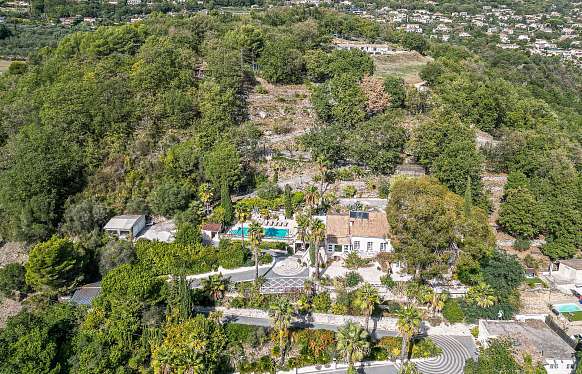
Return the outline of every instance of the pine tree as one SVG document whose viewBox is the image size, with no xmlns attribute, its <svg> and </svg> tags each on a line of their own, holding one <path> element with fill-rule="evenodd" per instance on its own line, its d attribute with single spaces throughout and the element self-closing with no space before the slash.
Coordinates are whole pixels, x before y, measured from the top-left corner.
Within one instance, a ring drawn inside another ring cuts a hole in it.
<svg viewBox="0 0 582 374">
<path fill-rule="evenodd" d="M 472 183 L 471 178 L 469 175 L 467 178 L 467 183 L 465 192 L 464 197 L 464 212 L 466 217 L 468 217 L 471 215 L 473 199 L 472 198 Z"/>
<path fill-rule="evenodd" d="M 230 192 L 227 184 L 224 179 L 221 185 L 221 205 L 224 210 L 224 223 L 229 224 L 233 222 L 234 218 L 234 211 L 232 203 L 230 196 Z"/>
</svg>

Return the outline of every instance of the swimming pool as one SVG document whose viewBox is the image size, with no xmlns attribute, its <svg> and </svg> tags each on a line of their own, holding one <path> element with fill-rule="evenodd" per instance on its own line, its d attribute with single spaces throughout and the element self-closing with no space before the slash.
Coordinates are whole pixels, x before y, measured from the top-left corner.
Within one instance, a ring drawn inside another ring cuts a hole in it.
<svg viewBox="0 0 582 374">
<path fill-rule="evenodd" d="M 554 303 L 553 308 L 560 313 L 565 313 L 582 312 L 582 308 L 578 305 L 573 303 L 568 303 L 566 304 L 555 304 Z"/>
<path fill-rule="evenodd" d="M 263 228 L 264 237 L 266 238 L 283 239 L 289 237 L 289 230 L 287 229 L 269 227 Z M 250 228 L 246 227 L 241 231 L 240 227 L 234 230 L 230 230 L 229 233 L 231 235 L 240 237 L 243 232 L 246 239 L 249 235 L 249 229 Z"/>
</svg>

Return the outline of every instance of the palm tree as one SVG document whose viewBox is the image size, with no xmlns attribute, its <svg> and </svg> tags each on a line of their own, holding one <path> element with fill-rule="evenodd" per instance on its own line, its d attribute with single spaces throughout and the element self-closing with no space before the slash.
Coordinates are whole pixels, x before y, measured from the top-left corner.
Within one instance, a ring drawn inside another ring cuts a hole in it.
<svg viewBox="0 0 582 374">
<path fill-rule="evenodd" d="M 345 360 L 348 365 L 348 373 L 354 372 L 354 362 L 362 360 L 365 355 L 370 351 L 370 344 L 368 340 L 368 334 L 359 324 L 352 322 L 347 322 L 344 326 L 339 329 L 336 335 L 337 341 L 337 346 L 336 348 L 338 352 Z"/>
<path fill-rule="evenodd" d="M 262 226 L 258 223 L 253 221 L 249 227 L 249 239 L 250 241 L 255 263 L 255 282 L 258 278 L 259 274 L 258 270 L 260 249 L 259 247 L 262 241 L 264 234 Z"/>
<path fill-rule="evenodd" d="M 400 333 L 402 337 L 401 356 L 401 361 L 404 362 L 404 360 L 407 356 L 407 344 L 411 339 L 418 331 L 421 325 L 422 321 L 422 317 L 420 311 L 413 306 L 409 305 L 397 312 L 398 319 L 397 324 L 397 328 Z"/>
<path fill-rule="evenodd" d="M 369 319 L 375 307 L 380 301 L 378 290 L 373 286 L 370 283 L 366 282 L 357 292 L 356 302 L 364 313 L 365 317 L 365 321 L 366 331 L 370 332 L 369 331 Z"/>
<path fill-rule="evenodd" d="M 200 185 L 198 191 L 198 195 L 200 200 L 205 206 L 205 214 L 208 214 L 209 210 L 209 204 L 213 197 L 213 193 L 211 188 L 209 184 L 205 183 Z"/>
<path fill-rule="evenodd" d="M 249 220 L 251 216 L 250 212 L 246 209 L 240 206 L 236 208 L 235 213 L 236 218 L 239 223 L 240 223 L 241 227 L 241 239 L 242 243 L 243 251 L 245 250 L 244 239 L 245 234 L 244 231 L 244 223 Z"/>
<path fill-rule="evenodd" d="M 280 357 L 280 364 L 283 364 L 284 360 L 286 344 L 286 339 L 288 335 L 288 330 L 291 324 L 291 320 L 294 310 L 292 305 L 288 299 L 282 298 L 277 300 L 269 306 L 269 314 L 273 328 L 277 333 L 279 339 Z"/>
<path fill-rule="evenodd" d="M 301 239 L 302 245 L 302 251 L 305 251 L 306 247 L 306 241 L 307 231 L 310 223 L 310 219 L 309 216 L 303 213 L 299 213 L 296 215 L 296 219 L 298 230 L 298 237 L 300 241 Z"/>
<path fill-rule="evenodd" d="M 303 282 L 303 287 L 306 294 L 309 298 L 311 297 L 314 291 L 314 282 L 310 279 L 305 279 L 304 284 Z"/>
<path fill-rule="evenodd" d="M 307 207 L 311 210 L 315 209 L 318 203 L 319 199 L 319 192 L 316 186 L 312 185 L 311 185 L 306 188 L 306 189 L 304 193 L 304 200 Z"/>
<path fill-rule="evenodd" d="M 309 231 L 310 245 L 313 249 L 315 253 L 315 271 L 316 279 L 319 279 L 319 250 L 320 244 L 325 240 L 326 226 L 322 221 L 318 219 L 312 219 L 309 227 Z"/>
<path fill-rule="evenodd" d="M 486 308 L 494 305 L 497 301 L 493 288 L 489 285 L 483 282 L 469 289 L 466 296 L 467 301 L 475 304 L 482 308 Z"/>
<path fill-rule="evenodd" d="M 222 274 L 217 274 L 215 275 L 210 275 L 207 279 L 203 279 L 201 283 L 203 289 L 208 293 L 210 297 L 213 301 L 217 301 L 222 299 L 228 288 L 229 278 L 223 278 Z"/>
<path fill-rule="evenodd" d="M 431 308 L 433 311 L 433 313 L 437 313 L 441 312 L 448 298 L 448 294 L 444 293 L 440 293 L 440 294 L 435 292 L 434 294 L 433 292 L 432 298 L 430 304 Z"/>
</svg>

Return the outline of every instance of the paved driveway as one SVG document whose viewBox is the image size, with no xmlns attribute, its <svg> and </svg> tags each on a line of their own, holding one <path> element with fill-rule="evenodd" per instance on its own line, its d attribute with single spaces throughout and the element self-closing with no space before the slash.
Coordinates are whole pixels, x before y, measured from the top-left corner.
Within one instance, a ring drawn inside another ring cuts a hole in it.
<svg viewBox="0 0 582 374">
<path fill-rule="evenodd" d="M 468 336 L 458 336 L 430 335 L 431 339 L 444 351 L 440 356 L 416 363 L 418 368 L 423 374 L 462 374 L 466 359 L 478 357 L 476 353 L 477 349 L 472 338 Z M 401 365 L 394 363 L 390 363 L 377 366 L 362 368 L 359 369 L 359 373 L 370 374 L 396 374 Z M 226 322 L 230 322 L 269 327 L 270 323 L 269 319 L 232 316 L 226 318 Z M 306 323 L 297 321 L 292 326 L 337 331 L 338 327 L 334 325 Z M 397 331 L 377 330 L 373 333 L 376 337 L 389 336 L 398 336 Z M 317 373 L 331 373 L 342 374 L 346 372 L 346 369 L 337 370 L 329 369 L 320 371 Z"/>
</svg>

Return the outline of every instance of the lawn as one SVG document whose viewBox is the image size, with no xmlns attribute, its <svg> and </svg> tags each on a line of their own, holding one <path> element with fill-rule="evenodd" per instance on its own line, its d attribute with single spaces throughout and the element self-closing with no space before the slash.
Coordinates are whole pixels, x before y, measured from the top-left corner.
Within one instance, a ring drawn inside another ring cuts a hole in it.
<svg viewBox="0 0 582 374">
<path fill-rule="evenodd" d="M 372 56 L 375 64 L 375 75 L 380 77 L 393 76 L 397 76 L 403 78 L 407 84 L 414 84 L 422 81 L 419 74 L 422 69 L 432 58 L 423 56 L 416 52 L 406 52 L 401 54 L 378 56 Z"/>
<path fill-rule="evenodd" d="M 529 288 L 534 288 L 538 285 L 540 285 L 544 288 L 547 288 L 547 284 L 541 279 L 539 277 L 536 277 L 532 278 L 526 278 L 525 282 Z"/>
<path fill-rule="evenodd" d="M 562 313 L 568 320 L 572 322 L 577 321 L 582 321 L 582 311 L 577 311 L 579 312 L 566 312 Z"/>
</svg>

